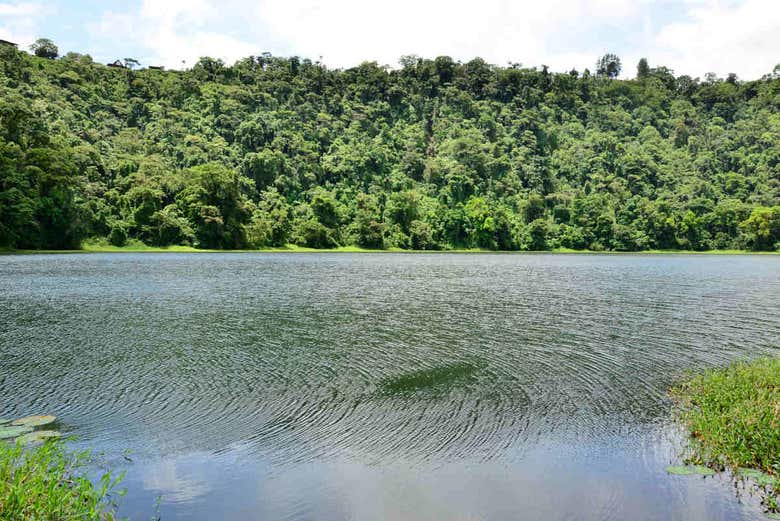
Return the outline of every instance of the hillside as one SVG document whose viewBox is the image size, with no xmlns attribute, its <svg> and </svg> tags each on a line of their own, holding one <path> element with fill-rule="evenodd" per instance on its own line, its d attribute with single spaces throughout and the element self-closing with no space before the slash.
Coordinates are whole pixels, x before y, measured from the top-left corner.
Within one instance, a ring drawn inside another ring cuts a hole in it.
<svg viewBox="0 0 780 521">
<path fill-rule="evenodd" d="M 459 247 L 534 250 L 557 248 L 633 251 L 648 249 L 777 249 L 780 241 L 780 73 L 757 80 L 675 77 L 670 69 L 641 66 L 636 80 L 613 79 L 614 74 L 550 73 L 546 68 L 496 67 L 479 60 L 459 64 L 444 56 L 431 60 L 405 56 L 398 70 L 367 63 L 349 70 L 333 70 L 300 58 L 251 57 L 230 66 L 206 57 L 186 71 L 112 69 L 73 52 L 59 59 L 38 58 L 5 46 L 0 49 L 0 246 L 15 248 L 76 248 L 86 238 L 105 237 L 118 246 L 133 238 L 150 245 L 187 244 L 203 248 L 255 248 L 294 244 L 311 247 L 354 245 L 371 248 L 440 249 Z"/>
</svg>

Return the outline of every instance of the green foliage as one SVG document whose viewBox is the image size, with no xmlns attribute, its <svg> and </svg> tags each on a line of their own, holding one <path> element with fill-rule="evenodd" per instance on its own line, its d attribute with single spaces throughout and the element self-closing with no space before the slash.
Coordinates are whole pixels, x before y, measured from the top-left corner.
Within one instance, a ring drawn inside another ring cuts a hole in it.
<svg viewBox="0 0 780 521">
<path fill-rule="evenodd" d="M 755 207 L 749 217 L 739 225 L 746 234 L 746 242 L 752 249 L 759 250 L 763 250 L 778 249 L 778 243 L 780 243 L 780 206 L 775 206 L 770 208 L 764 207 Z"/>
<path fill-rule="evenodd" d="M 619 75 L 622 69 L 620 58 L 614 54 L 608 53 L 601 57 L 596 64 L 597 75 L 614 79 Z"/>
<path fill-rule="evenodd" d="M 114 478 L 108 473 L 104 474 L 97 484 L 93 484 L 86 475 L 86 465 L 89 461 L 89 455 L 85 453 L 71 454 L 65 451 L 62 444 L 56 441 L 48 441 L 34 448 L 24 448 L 21 443 L 15 444 L 0 443 L 0 520 L 39 520 L 62 521 L 76 519 L 87 521 L 108 521 L 117 519 L 115 501 L 121 494 L 117 488 L 122 476 Z"/>
<path fill-rule="evenodd" d="M 737 363 L 723 369 L 713 370 L 697 376 L 673 390 L 673 396 L 680 406 L 682 418 L 691 434 L 697 441 L 692 459 L 696 462 L 716 468 L 730 467 L 734 469 L 740 467 L 757 469 L 770 475 L 762 481 L 771 486 L 775 493 L 780 493 L 780 482 L 771 478 L 780 475 L 780 359 L 762 359 L 749 363 Z"/>
<path fill-rule="evenodd" d="M 289 243 L 315 248 L 349 245 L 372 248 L 582 249 L 628 251 L 655 249 L 777 249 L 780 196 L 780 75 L 770 74 L 755 82 L 709 76 L 702 82 L 640 61 L 636 80 L 619 80 L 620 58 L 610 54 L 599 59 L 596 78 L 588 73 L 553 74 L 545 68 L 497 67 L 478 59 L 462 64 L 444 56 L 431 60 L 406 56 L 396 71 L 369 62 L 348 70 L 331 70 L 305 59 L 255 55 L 231 65 L 204 57 L 189 71 L 110 69 L 74 52 L 59 59 L 45 59 L 3 47 L 0 56 L 0 248 L 75 249 L 87 238 L 121 247 L 141 241 L 147 245 L 210 248 L 282 247 Z"/>
<path fill-rule="evenodd" d="M 30 46 L 30 50 L 38 57 L 52 59 L 57 58 L 59 54 L 59 50 L 52 40 L 44 38 L 40 38 Z"/>
<path fill-rule="evenodd" d="M 637 66 L 637 79 L 644 79 L 650 76 L 650 69 L 646 58 L 641 58 Z"/>
</svg>

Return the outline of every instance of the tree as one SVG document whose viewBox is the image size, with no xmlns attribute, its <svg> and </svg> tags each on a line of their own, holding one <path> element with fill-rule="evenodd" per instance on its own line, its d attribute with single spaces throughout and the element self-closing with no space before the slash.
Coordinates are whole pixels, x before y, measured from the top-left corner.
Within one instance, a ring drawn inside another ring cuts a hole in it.
<svg viewBox="0 0 780 521">
<path fill-rule="evenodd" d="M 187 171 L 185 186 L 176 196 L 176 204 L 194 225 L 196 239 L 198 246 L 205 248 L 242 248 L 246 245 L 245 225 L 251 218 L 250 210 L 244 193 L 249 183 L 245 178 L 239 178 L 236 172 L 216 163 L 210 163 L 191 168 Z"/>
<path fill-rule="evenodd" d="M 749 218 L 740 224 L 740 226 L 747 236 L 747 241 L 750 247 L 755 250 L 777 250 L 780 245 L 780 206 L 772 207 L 758 207 L 754 209 Z"/>
<path fill-rule="evenodd" d="M 425 249 L 481 246 L 496 249 L 563 247 L 620 250 L 659 248 L 777 248 L 777 209 L 780 205 L 780 117 L 777 110 L 779 71 L 752 81 L 709 75 L 703 82 L 639 60 L 633 81 L 620 81 L 620 59 L 609 53 L 598 60 L 598 80 L 588 72 L 555 73 L 547 67 L 493 66 L 478 58 L 464 64 L 448 58 L 405 57 L 402 70 L 389 70 L 372 62 L 342 71 L 303 58 L 250 57 L 231 64 L 204 57 L 191 70 L 150 73 L 112 74 L 86 56 L 70 53 L 61 60 L 45 60 L 0 45 L 0 246 L 19 248 L 75 248 L 83 237 L 101 237 L 119 244 L 138 240 L 151 245 L 186 244 L 208 248 L 268 247 L 294 243 L 317 247 L 348 245 Z"/>
<path fill-rule="evenodd" d="M 59 53 L 58 47 L 54 43 L 52 40 L 44 38 L 40 38 L 30 46 L 30 50 L 37 56 L 43 58 L 54 59 L 58 57 Z"/>
<path fill-rule="evenodd" d="M 597 76 L 604 76 L 613 79 L 618 77 L 622 69 L 620 58 L 614 54 L 608 53 L 601 57 L 596 64 Z"/>
<path fill-rule="evenodd" d="M 647 78 L 650 74 L 650 69 L 646 58 L 641 58 L 638 63 L 637 68 L 637 79 L 643 79 Z"/>
</svg>

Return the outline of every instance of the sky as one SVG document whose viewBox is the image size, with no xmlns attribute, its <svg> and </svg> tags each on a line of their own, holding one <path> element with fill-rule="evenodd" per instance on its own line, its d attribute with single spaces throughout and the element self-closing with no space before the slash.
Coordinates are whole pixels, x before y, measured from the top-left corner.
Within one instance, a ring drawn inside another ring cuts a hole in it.
<svg viewBox="0 0 780 521">
<path fill-rule="evenodd" d="M 528 67 L 547 65 L 554 71 L 593 69 L 598 57 L 609 51 L 622 57 L 624 77 L 634 77 L 638 59 L 646 57 L 652 67 L 662 65 L 697 78 L 711 71 L 723 77 L 732 72 L 749 81 L 771 72 L 780 61 L 780 0 L 395 0 L 389 1 L 361 0 L 0 0 L 0 38 L 19 43 L 25 50 L 38 36 L 53 39 L 63 53 L 77 51 L 104 62 L 131 57 L 146 65 L 162 65 L 169 68 L 191 67 L 201 55 L 220 58 L 229 63 L 246 56 L 269 52 L 277 56 L 297 56 L 319 60 L 331 67 L 351 67 L 367 60 L 397 68 L 400 56 L 413 54 L 428 58 L 445 55 L 464 62 L 478 56 L 498 66 L 516 62 Z"/>
</svg>

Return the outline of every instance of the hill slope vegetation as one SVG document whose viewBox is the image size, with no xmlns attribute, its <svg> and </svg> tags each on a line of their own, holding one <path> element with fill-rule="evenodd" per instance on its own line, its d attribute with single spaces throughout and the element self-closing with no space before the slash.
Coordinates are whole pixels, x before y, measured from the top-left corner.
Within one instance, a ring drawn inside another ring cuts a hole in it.
<svg viewBox="0 0 780 521">
<path fill-rule="evenodd" d="M 349 70 L 332 70 L 308 60 L 264 55 L 241 60 L 231 66 L 207 57 L 185 71 L 137 70 L 107 67 L 75 52 L 58 59 L 41 58 L 6 47 L 0 49 L 0 246 L 15 248 L 77 248 L 85 238 L 102 237 L 119 246 L 132 239 L 159 246 L 182 244 L 205 248 L 257 248 L 292 244 L 320 248 L 351 244 L 368 248 L 443 249 L 461 247 L 531 251 L 555 248 L 632 251 L 651 249 L 778 249 L 780 228 L 780 71 L 753 82 L 709 75 L 702 81 L 640 63 L 636 80 L 616 80 L 614 71 L 551 73 L 546 68 L 498 67 L 477 59 L 462 64 L 444 56 L 432 60 L 405 56 L 396 70 L 368 62 Z"/>
</svg>

